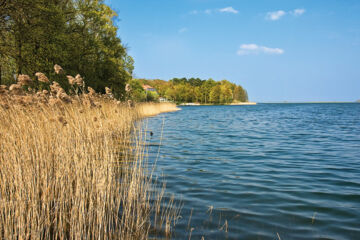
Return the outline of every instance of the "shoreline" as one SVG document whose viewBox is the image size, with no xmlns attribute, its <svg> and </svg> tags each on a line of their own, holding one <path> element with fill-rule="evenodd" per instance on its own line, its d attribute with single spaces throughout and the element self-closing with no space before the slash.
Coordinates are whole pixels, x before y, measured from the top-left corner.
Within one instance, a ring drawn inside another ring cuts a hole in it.
<svg viewBox="0 0 360 240">
<path fill-rule="evenodd" d="M 241 102 L 237 103 L 232 103 L 228 105 L 257 105 L 257 102 Z"/>
<path fill-rule="evenodd" d="M 174 112 L 181 110 L 175 103 L 140 103 L 135 107 L 139 114 L 141 118 L 151 117 L 156 116 L 163 113 Z"/>
<path fill-rule="evenodd" d="M 257 105 L 257 102 L 239 102 L 237 103 L 221 104 L 208 104 L 192 103 L 182 103 L 177 106 L 228 106 L 245 105 Z"/>
<path fill-rule="evenodd" d="M 356 103 L 360 103 L 358 102 L 354 102 L 338 101 L 339 102 L 335 101 L 310 101 L 308 102 L 261 102 L 261 104 L 343 104 Z"/>
</svg>

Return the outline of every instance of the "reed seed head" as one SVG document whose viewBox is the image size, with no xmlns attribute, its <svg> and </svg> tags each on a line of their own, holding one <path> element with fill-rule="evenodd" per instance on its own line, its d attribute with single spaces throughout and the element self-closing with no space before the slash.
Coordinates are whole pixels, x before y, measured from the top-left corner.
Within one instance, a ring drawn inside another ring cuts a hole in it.
<svg viewBox="0 0 360 240">
<path fill-rule="evenodd" d="M 28 85 L 32 83 L 32 79 L 27 75 L 25 74 L 20 74 L 18 77 L 18 83 L 23 86 L 24 85 Z"/>
<path fill-rule="evenodd" d="M 83 86 L 84 82 L 83 83 L 83 78 L 79 75 L 81 74 L 77 74 L 75 78 L 75 83 L 79 86 Z"/>
<path fill-rule="evenodd" d="M 112 94 L 112 90 L 110 88 L 106 87 L 105 86 L 105 91 L 107 95 L 111 95 Z"/>
<path fill-rule="evenodd" d="M 95 90 L 93 88 L 89 87 L 87 88 L 89 92 L 90 97 L 91 96 L 92 96 L 96 94 Z"/>
<path fill-rule="evenodd" d="M 51 91 L 56 94 L 60 89 L 62 89 L 60 85 L 60 84 L 55 81 L 54 80 L 50 86 Z"/>
<path fill-rule="evenodd" d="M 38 73 L 35 73 L 35 75 L 38 79 L 39 82 L 48 83 L 49 83 L 49 80 L 46 76 L 46 75 L 40 72 L 36 72 Z"/>
<path fill-rule="evenodd" d="M 58 89 L 57 87 L 57 95 L 55 95 L 59 98 L 60 95 L 65 93 L 65 90 L 63 88 L 59 87 Z"/>
<path fill-rule="evenodd" d="M 73 86 L 74 85 L 76 81 L 75 78 L 70 75 L 67 75 L 67 77 L 69 84 Z"/>
<path fill-rule="evenodd" d="M 7 87 L 6 85 L 0 85 L 0 94 L 4 94 L 8 92 Z"/>
<path fill-rule="evenodd" d="M 55 73 L 58 74 L 63 74 L 64 71 L 63 70 L 61 66 L 57 64 L 55 64 L 54 67 Z"/>
<path fill-rule="evenodd" d="M 14 91 L 21 90 L 21 85 L 19 84 L 14 84 L 10 85 L 9 89 L 10 91 Z"/>
<path fill-rule="evenodd" d="M 66 103 L 71 103 L 72 101 L 70 97 L 64 92 L 59 93 L 61 94 L 57 94 L 57 97 L 62 101 Z"/>
</svg>

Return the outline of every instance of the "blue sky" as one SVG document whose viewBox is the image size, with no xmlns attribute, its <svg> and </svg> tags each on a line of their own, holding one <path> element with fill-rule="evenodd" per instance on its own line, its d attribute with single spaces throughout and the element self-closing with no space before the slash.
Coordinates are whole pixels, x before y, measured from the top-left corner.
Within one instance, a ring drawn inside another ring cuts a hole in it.
<svg viewBox="0 0 360 240">
<path fill-rule="evenodd" d="M 129 49 L 129 53 L 135 59 L 135 77 L 168 80 L 174 77 L 198 77 L 204 79 L 212 78 L 216 80 L 226 79 L 243 86 L 248 92 L 251 101 L 265 102 L 276 101 L 354 101 L 360 98 L 360 0 L 256 0 L 249 1 L 231 0 L 104 0 L 120 15 L 117 23 L 119 36 Z"/>
</svg>

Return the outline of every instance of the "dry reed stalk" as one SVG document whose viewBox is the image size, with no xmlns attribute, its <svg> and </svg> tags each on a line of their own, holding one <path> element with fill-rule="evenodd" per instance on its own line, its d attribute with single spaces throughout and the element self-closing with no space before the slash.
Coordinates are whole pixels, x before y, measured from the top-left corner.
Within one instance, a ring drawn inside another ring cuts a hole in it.
<svg viewBox="0 0 360 240">
<path fill-rule="evenodd" d="M 147 239 L 152 225 L 151 219 L 158 219 L 153 224 L 168 235 L 179 214 L 173 200 L 166 204 L 167 208 L 162 208 L 164 191 L 152 193 L 153 185 L 152 175 L 147 172 L 145 152 L 141 137 L 134 127 L 134 123 L 138 118 L 160 113 L 154 104 L 139 105 L 132 109 L 123 104 L 118 104 L 107 98 L 99 98 L 91 101 L 98 101 L 101 107 L 86 106 L 81 99 L 92 98 L 79 96 L 79 100 L 67 105 L 61 98 L 61 88 L 54 81 L 52 90 L 60 95 L 47 97 L 48 93 L 40 92 L 35 95 L 18 96 L 0 95 L 0 239 Z M 51 101 L 57 102 L 52 106 Z"/>
</svg>

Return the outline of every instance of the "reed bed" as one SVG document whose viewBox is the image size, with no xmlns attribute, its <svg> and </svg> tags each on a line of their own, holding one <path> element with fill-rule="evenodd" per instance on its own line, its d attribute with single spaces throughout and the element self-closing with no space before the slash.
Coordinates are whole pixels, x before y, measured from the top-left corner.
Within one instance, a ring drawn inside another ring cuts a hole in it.
<svg viewBox="0 0 360 240">
<path fill-rule="evenodd" d="M 151 167 L 147 166 L 146 151 L 143 142 L 145 137 L 135 125 L 135 120 L 174 109 L 174 104 L 138 104 L 134 106 L 114 100 L 110 95 L 99 95 L 91 91 L 83 95 L 69 96 L 56 85 L 48 91 L 24 92 L 20 85 L 11 87 L 0 86 L 0 239 L 148 239 L 150 232 L 163 233 L 163 237 L 169 237 L 179 214 L 179 209 L 173 201 L 163 203 L 164 187 L 157 188 L 152 178 Z M 45 81 L 44 75 L 37 74 Z M 21 81 L 28 81 L 26 77 Z"/>
<path fill-rule="evenodd" d="M 148 117 L 154 116 L 160 114 L 160 113 L 177 111 L 180 110 L 175 104 L 167 102 L 163 102 L 165 103 L 151 103 L 141 104 L 137 106 L 138 110 L 140 115 Z"/>
</svg>

